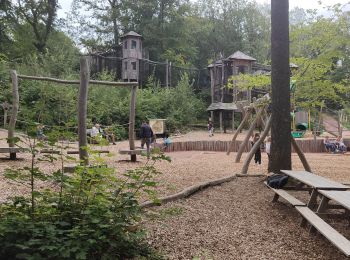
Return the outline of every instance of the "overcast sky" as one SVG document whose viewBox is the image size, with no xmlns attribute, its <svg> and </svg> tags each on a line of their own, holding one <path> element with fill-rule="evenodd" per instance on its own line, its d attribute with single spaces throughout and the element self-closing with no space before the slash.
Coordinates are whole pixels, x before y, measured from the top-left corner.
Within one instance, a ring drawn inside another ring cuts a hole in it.
<svg viewBox="0 0 350 260">
<path fill-rule="evenodd" d="M 318 4 L 319 0 L 291 0 L 289 1 L 290 9 L 291 9 L 295 7 L 300 7 L 306 9 L 320 9 L 320 5 Z M 59 3 L 62 8 L 63 9 L 59 10 L 58 14 L 60 17 L 64 16 L 64 13 L 69 11 L 72 0 L 59 0 Z M 338 3 L 344 4 L 349 2 L 350 0 L 322 0 L 322 4 L 323 6 L 328 5 L 332 5 Z M 262 3 L 270 3 L 270 0 L 256 0 L 257 2 Z"/>
</svg>

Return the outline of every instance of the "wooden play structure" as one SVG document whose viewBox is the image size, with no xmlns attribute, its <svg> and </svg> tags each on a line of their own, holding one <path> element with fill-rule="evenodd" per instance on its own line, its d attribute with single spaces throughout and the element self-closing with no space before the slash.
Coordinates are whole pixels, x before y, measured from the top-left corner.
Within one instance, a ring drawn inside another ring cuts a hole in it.
<svg viewBox="0 0 350 260">
<path fill-rule="evenodd" d="M 126 87 L 131 88 L 130 108 L 129 119 L 129 150 L 120 152 L 130 154 L 132 162 L 136 161 L 136 155 L 141 153 L 135 147 L 134 128 L 135 130 L 135 116 L 136 94 L 138 86 L 138 82 L 113 82 L 90 80 L 90 76 L 89 61 L 87 57 L 81 57 L 80 62 L 80 80 L 65 80 L 47 77 L 42 77 L 22 75 L 17 75 L 16 71 L 12 70 L 11 72 L 12 86 L 12 106 L 11 115 L 8 127 L 8 139 L 9 147 L 4 147 L 0 148 L 0 153 L 9 153 L 11 161 L 12 160 L 16 159 L 16 153 L 22 152 L 23 150 L 15 145 L 14 139 L 15 135 L 15 129 L 19 105 L 19 98 L 18 83 L 19 79 L 45 81 L 54 82 L 60 84 L 64 84 L 79 85 L 78 111 L 78 115 L 79 157 L 80 161 L 85 165 L 89 165 L 89 157 L 88 152 L 85 148 L 87 145 L 87 131 L 86 127 L 87 111 L 87 101 L 89 84 L 94 85 L 101 85 L 115 87 Z"/>
<path fill-rule="evenodd" d="M 255 100 L 248 106 L 243 107 L 242 113 L 245 115 L 239 126 L 235 132 L 227 151 L 228 156 L 232 150 L 239 132 L 243 129 L 244 125 L 252 118 L 252 121 L 243 141 L 240 143 L 239 148 L 236 155 L 235 162 L 239 163 L 243 153 L 246 149 L 249 143 L 249 140 L 258 124 L 259 122 L 264 128 L 264 129 L 258 141 L 253 145 L 245 159 L 242 169 L 242 174 L 247 174 L 250 162 L 254 155 L 270 132 L 272 120 L 268 108 L 270 104 L 270 97 L 268 93 L 261 98 Z M 306 171 L 311 171 L 311 169 L 302 150 L 300 148 L 296 142 L 292 134 L 291 133 L 291 138 L 292 146 L 299 157 Z M 253 117 L 254 111 L 255 113 L 255 117 Z"/>
<path fill-rule="evenodd" d="M 213 123 L 219 122 L 219 128 L 221 132 L 226 132 L 226 128 L 230 128 L 235 129 L 235 116 L 242 113 L 240 105 L 246 106 L 250 104 L 253 98 L 259 95 L 268 93 L 266 92 L 268 91 L 252 89 L 246 90 L 241 90 L 235 87 L 229 88 L 227 87 L 229 79 L 232 76 L 240 74 L 269 74 L 272 69 L 268 66 L 257 63 L 255 58 L 251 57 L 241 51 L 237 51 L 226 58 L 221 58 L 215 61 L 207 67 L 210 75 L 211 89 L 211 105 L 206 109 L 211 113 L 210 116 Z"/>
</svg>

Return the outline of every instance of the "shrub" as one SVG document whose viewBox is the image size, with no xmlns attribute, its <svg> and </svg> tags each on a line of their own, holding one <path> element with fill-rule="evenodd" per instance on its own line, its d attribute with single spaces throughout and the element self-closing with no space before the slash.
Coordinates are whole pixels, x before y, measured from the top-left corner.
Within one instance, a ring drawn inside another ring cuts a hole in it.
<svg viewBox="0 0 350 260">
<path fill-rule="evenodd" d="M 114 169 L 102 167 L 99 156 L 90 167 L 82 166 L 77 168 L 73 174 L 67 175 L 60 170 L 49 174 L 40 170 L 37 166 L 37 161 L 52 161 L 56 159 L 49 155 L 41 156 L 38 152 L 39 143 L 31 142 L 29 150 L 32 155 L 32 166 L 18 169 L 7 169 L 6 177 L 15 182 L 29 187 L 31 191 L 30 196 L 13 197 L 7 202 L 0 205 L 0 259 L 125 259 L 137 257 L 144 257 L 148 259 L 160 259 L 148 246 L 144 239 L 145 232 L 139 226 L 141 210 L 137 198 L 142 194 L 146 194 L 155 199 L 155 188 L 157 184 L 152 178 L 160 173 L 154 168 L 154 163 L 159 160 L 170 160 L 162 154 L 153 154 L 152 159 L 144 166 L 128 171 L 120 177 L 116 176 Z M 56 186 L 53 190 L 46 189 L 40 190 L 36 188 L 38 181 L 45 181 Z"/>
</svg>

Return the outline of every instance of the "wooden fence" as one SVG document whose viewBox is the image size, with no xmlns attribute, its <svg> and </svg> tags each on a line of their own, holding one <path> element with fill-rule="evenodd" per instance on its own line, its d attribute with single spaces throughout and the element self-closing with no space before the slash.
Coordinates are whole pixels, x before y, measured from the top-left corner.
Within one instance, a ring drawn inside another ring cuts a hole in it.
<svg viewBox="0 0 350 260">
<path fill-rule="evenodd" d="M 165 149 L 165 152 L 190 151 L 209 151 L 222 152 L 226 152 L 230 144 L 230 141 L 215 141 L 209 140 L 207 141 L 194 141 L 174 142 Z M 304 153 L 319 153 L 326 152 L 323 143 L 323 139 L 317 139 L 316 142 L 312 139 L 305 139 L 299 140 L 295 140 Z M 237 152 L 241 141 L 235 141 L 234 145 L 231 152 Z M 244 152 L 248 152 L 252 147 L 249 143 L 245 148 Z M 350 145 L 350 139 L 348 140 L 344 140 L 344 142 L 349 149 Z M 291 152 L 295 152 L 293 148 Z"/>
</svg>

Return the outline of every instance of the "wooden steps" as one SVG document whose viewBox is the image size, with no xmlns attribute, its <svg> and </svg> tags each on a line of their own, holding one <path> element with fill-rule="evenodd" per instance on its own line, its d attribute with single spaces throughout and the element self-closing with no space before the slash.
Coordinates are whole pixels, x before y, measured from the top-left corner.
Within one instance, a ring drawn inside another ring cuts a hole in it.
<svg viewBox="0 0 350 260">
<path fill-rule="evenodd" d="M 340 250 L 347 256 L 349 257 L 350 255 L 350 241 L 337 231 L 317 215 L 317 214 L 307 207 L 303 206 L 295 206 L 296 210 L 301 214 L 303 218 L 307 220 L 307 222 L 315 228 L 334 245 Z"/>
<path fill-rule="evenodd" d="M 302 206 L 305 207 L 306 205 L 306 204 L 302 202 L 290 194 L 286 191 L 282 189 L 275 189 L 269 186 L 265 180 L 264 184 L 273 191 L 275 192 L 275 195 L 272 201 L 275 202 L 277 202 L 278 198 L 281 197 L 285 199 L 287 201 L 294 207 L 298 206 Z"/>
</svg>

